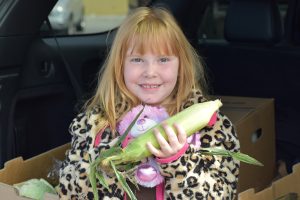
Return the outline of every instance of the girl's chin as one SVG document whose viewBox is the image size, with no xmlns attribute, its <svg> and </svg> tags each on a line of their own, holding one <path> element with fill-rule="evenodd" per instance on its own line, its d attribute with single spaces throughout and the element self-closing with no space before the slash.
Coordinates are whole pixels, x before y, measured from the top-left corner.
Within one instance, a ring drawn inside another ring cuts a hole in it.
<svg viewBox="0 0 300 200">
<path fill-rule="evenodd" d="M 160 105 L 160 103 L 161 101 L 153 99 L 144 99 L 141 101 L 145 104 L 155 106 Z"/>
</svg>

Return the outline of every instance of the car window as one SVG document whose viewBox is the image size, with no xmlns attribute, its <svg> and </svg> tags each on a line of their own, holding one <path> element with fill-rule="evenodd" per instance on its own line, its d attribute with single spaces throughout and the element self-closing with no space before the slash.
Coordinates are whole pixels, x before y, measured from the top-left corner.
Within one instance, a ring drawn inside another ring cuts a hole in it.
<svg viewBox="0 0 300 200">
<path fill-rule="evenodd" d="M 147 5 L 151 1 L 147 0 L 100 0 L 59 0 L 55 6 L 52 10 L 48 17 L 52 28 L 56 35 L 72 35 L 96 33 L 108 31 L 115 28 L 119 26 L 130 10 L 139 6 Z M 45 24 L 41 27 L 44 34 L 50 33 L 50 28 Z"/>
<path fill-rule="evenodd" d="M 224 22 L 227 10 L 230 0 L 211 0 L 209 5 L 205 11 L 204 17 L 199 28 L 198 33 L 198 37 L 200 40 L 203 39 L 224 39 Z M 283 23 L 285 18 L 288 6 L 288 0 L 277 0 L 278 5 Z"/>
</svg>

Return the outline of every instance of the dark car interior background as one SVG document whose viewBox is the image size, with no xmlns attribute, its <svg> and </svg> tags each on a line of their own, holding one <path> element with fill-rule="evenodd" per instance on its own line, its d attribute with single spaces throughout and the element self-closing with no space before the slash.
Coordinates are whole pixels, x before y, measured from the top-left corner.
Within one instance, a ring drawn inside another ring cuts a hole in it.
<svg viewBox="0 0 300 200">
<path fill-rule="evenodd" d="M 70 141 L 70 135 L 68 129 L 69 124 L 79 111 L 84 101 L 88 99 L 94 91 L 97 80 L 97 75 L 108 51 L 116 29 L 100 33 L 65 36 L 56 35 L 47 21 L 47 17 L 57 0 L 13 0 L 1 0 L 0 5 L 0 157 L 0 167 L 8 160 L 21 155 L 25 159 Z M 300 0 L 219 0 L 219 5 L 227 5 L 224 9 L 225 14 L 223 23 L 212 18 L 214 5 L 212 0 L 154 0 L 147 4 L 168 7 L 173 13 L 192 44 L 203 58 L 207 69 L 211 86 L 211 93 L 215 95 L 224 95 L 275 98 L 276 139 L 276 151 L 277 159 L 282 159 L 286 161 L 290 173 L 292 164 L 299 162 L 300 142 L 300 129 L 298 125 L 299 121 L 300 105 L 297 100 L 300 89 Z M 280 6 L 285 6 L 284 13 Z"/>
</svg>

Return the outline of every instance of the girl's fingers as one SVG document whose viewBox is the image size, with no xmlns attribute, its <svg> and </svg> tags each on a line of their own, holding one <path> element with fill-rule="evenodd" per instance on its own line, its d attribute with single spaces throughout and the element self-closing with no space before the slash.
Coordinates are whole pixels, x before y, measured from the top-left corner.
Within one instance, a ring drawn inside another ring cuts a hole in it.
<svg viewBox="0 0 300 200">
<path fill-rule="evenodd" d="M 184 145 L 185 144 L 187 139 L 187 135 L 185 131 L 182 126 L 181 126 L 178 124 L 174 123 L 174 127 L 175 127 L 178 133 L 177 135 L 178 141 L 181 145 Z"/>
<path fill-rule="evenodd" d="M 152 142 L 147 142 L 147 144 L 146 144 L 148 149 L 154 156 L 159 157 L 163 157 L 162 152 L 158 149 L 154 147 L 151 143 Z"/>
<path fill-rule="evenodd" d="M 163 127 L 168 138 L 169 139 L 165 139 L 161 134 L 158 129 L 154 129 L 154 133 L 158 143 L 160 145 L 160 149 L 155 148 L 151 143 L 147 143 L 147 147 L 149 150 L 154 156 L 162 158 L 171 156 L 175 154 L 183 147 L 186 142 L 186 133 L 180 125 L 176 124 L 174 124 L 174 129 L 175 127 L 176 131 L 166 124 L 162 124 Z"/>
<path fill-rule="evenodd" d="M 168 125 L 164 123 L 162 125 L 165 131 L 168 138 L 168 144 L 172 147 L 176 147 L 178 145 L 178 141 L 177 136 L 173 129 Z"/>
<path fill-rule="evenodd" d="M 163 126 L 165 130 L 168 137 L 168 141 L 173 153 L 178 151 L 185 145 L 187 136 L 185 131 L 181 125 L 174 123 L 173 127 L 174 125 L 175 130 L 171 128 L 171 127 L 166 124 L 163 124 Z"/>
<path fill-rule="evenodd" d="M 171 153 L 172 150 L 168 142 L 161 134 L 157 129 L 154 129 L 154 133 L 158 143 L 159 143 L 161 151 L 167 153 Z"/>
</svg>

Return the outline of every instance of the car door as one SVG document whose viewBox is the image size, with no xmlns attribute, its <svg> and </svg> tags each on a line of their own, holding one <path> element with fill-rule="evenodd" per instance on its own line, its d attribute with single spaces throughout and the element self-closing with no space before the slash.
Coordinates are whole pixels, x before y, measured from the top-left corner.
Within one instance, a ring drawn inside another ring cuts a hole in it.
<svg viewBox="0 0 300 200">
<path fill-rule="evenodd" d="M 79 111 L 84 101 L 88 99 L 96 84 L 98 71 L 110 45 L 114 30 L 91 34 L 87 33 L 59 36 L 44 21 L 57 1 L 53 0 L 42 1 L 38 0 L 30 0 L 24 1 L 20 0 L 10 1 L 3 0 L 0 4 L 0 115 L 0 166 L 13 157 L 21 156 L 25 159 L 70 141 L 71 136 L 68 132 L 68 127 L 71 121 Z"/>
</svg>

